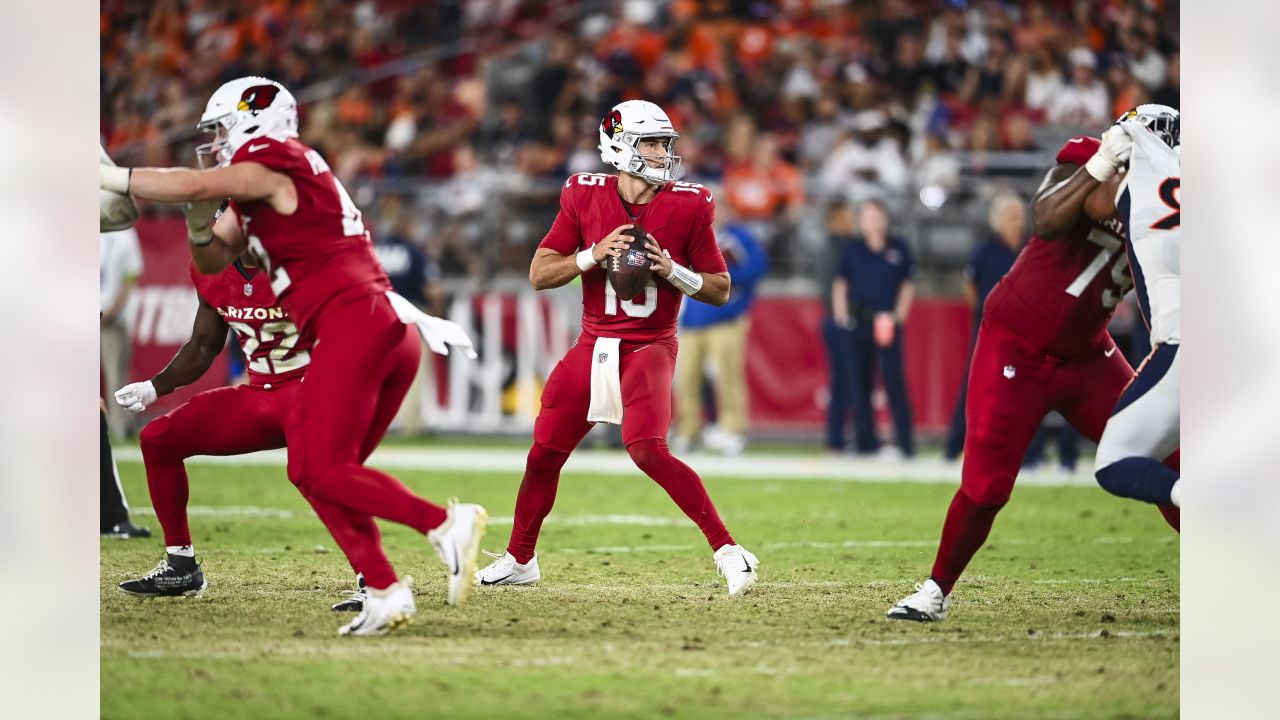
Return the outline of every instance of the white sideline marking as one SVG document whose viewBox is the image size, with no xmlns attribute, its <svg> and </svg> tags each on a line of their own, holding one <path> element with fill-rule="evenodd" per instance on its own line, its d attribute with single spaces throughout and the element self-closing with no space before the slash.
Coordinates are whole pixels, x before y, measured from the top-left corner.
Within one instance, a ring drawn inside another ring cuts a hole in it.
<svg viewBox="0 0 1280 720">
<path fill-rule="evenodd" d="M 291 519 L 296 515 L 289 509 L 249 506 L 229 506 L 221 507 L 199 506 L 189 506 L 186 513 L 190 516 L 227 519 Z M 138 506 L 130 509 L 131 512 L 155 516 L 154 508 L 149 506 Z"/>
<path fill-rule="evenodd" d="M 740 479 L 809 480 L 848 482 L 911 482 L 959 484 L 961 465 L 932 458 L 921 458 L 908 461 L 883 461 L 876 459 L 815 454 L 751 454 L 733 457 L 694 453 L 681 457 L 702 476 Z M 368 463 L 379 468 L 462 472 L 489 472 L 523 474 L 527 451 L 514 449 L 438 448 L 389 447 L 376 449 Z M 642 476 L 625 451 L 580 450 L 571 455 L 564 472 Z M 1091 486 L 1095 484 L 1094 476 L 1082 470 L 1070 475 L 1063 475 L 1051 470 L 1022 472 L 1017 480 L 1020 485 L 1055 486 Z M 193 464 L 211 464 L 284 466 L 287 461 L 287 450 L 271 450 L 246 455 L 221 457 L 200 456 L 187 460 Z M 115 449 L 117 460 L 141 461 L 141 452 L 136 446 Z"/>
</svg>

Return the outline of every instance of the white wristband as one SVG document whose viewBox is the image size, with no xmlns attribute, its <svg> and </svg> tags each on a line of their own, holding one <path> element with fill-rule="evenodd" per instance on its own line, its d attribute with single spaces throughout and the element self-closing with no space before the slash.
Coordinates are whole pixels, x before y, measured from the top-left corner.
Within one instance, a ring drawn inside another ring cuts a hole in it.
<svg viewBox="0 0 1280 720">
<path fill-rule="evenodd" d="M 131 169 L 104 164 L 100 164 L 100 188 L 122 194 L 128 194 L 130 183 Z"/>
<path fill-rule="evenodd" d="M 672 261 L 672 272 L 667 278 L 673 285 L 687 295 L 692 296 L 700 291 L 704 282 L 703 275 Z"/>
<path fill-rule="evenodd" d="M 581 272 L 585 273 L 597 265 L 594 257 L 592 248 L 588 248 L 581 251 L 576 254 L 576 263 Z"/>
<path fill-rule="evenodd" d="M 1088 174 L 1100 182 L 1105 182 L 1109 179 L 1117 172 L 1118 168 L 1099 150 L 1085 164 L 1085 168 Z"/>
</svg>

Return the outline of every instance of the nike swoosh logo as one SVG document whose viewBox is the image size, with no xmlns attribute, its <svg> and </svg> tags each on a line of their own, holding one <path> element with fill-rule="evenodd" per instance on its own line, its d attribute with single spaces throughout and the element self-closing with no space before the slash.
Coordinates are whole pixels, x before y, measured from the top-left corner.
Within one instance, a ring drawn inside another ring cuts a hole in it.
<svg viewBox="0 0 1280 720">
<path fill-rule="evenodd" d="M 513 576 L 515 574 L 513 573 L 508 574 L 508 575 L 493 581 L 486 581 L 482 580 L 481 585 L 495 585 L 500 583 Z"/>
<path fill-rule="evenodd" d="M 710 195 L 709 195 L 705 197 L 705 199 L 707 203 L 711 203 L 713 199 Z"/>
<path fill-rule="evenodd" d="M 634 349 L 629 352 L 633 353 L 638 352 L 648 348 L 652 346 L 650 345 L 645 345 L 638 348 Z"/>
<path fill-rule="evenodd" d="M 1119 348 L 1115 347 L 1114 347 L 1107 351 L 1104 352 L 1104 356 L 1108 358 L 1112 356 L 1116 351 Z"/>
<path fill-rule="evenodd" d="M 748 562 L 743 557 L 745 569 L 744 567 L 745 572 L 749 573 L 752 572 L 751 568 Z"/>
<path fill-rule="evenodd" d="M 251 153 L 269 147 L 269 144 L 264 143 L 260 145 L 249 145 L 247 151 Z"/>
</svg>

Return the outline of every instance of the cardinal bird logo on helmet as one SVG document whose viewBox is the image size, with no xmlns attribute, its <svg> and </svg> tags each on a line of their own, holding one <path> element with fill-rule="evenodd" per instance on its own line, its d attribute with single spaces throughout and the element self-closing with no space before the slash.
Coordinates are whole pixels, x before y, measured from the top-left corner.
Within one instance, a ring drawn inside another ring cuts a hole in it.
<svg viewBox="0 0 1280 720">
<path fill-rule="evenodd" d="M 602 122 L 602 132 L 612 138 L 622 133 L 622 117 L 621 112 L 615 109 L 610 112 Z"/>
<path fill-rule="evenodd" d="M 256 113 L 266 109 L 274 102 L 279 90 L 276 85 L 261 85 L 247 88 L 242 94 L 237 107 L 241 111 L 250 111 Z"/>
</svg>

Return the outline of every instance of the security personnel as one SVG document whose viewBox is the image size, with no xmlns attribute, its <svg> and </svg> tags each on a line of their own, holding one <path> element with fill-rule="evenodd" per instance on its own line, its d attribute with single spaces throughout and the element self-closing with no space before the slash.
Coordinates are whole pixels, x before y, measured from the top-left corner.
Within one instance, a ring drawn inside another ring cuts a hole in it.
<svg viewBox="0 0 1280 720">
<path fill-rule="evenodd" d="M 902 239 L 888 235 L 889 213 L 879 200 L 866 200 L 858 206 L 859 238 L 843 246 L 832 288 L 833 317 L 837 323 L 851 329 L 853 375 L 851 385 L 855 406 L 855 442 L 858 453 L 871 453 L 880 449 L 880 442 L 876 435 L 871 401 L 872 367 L 877 364 L 889 400 L 898 448 L 904 457 L 914 455 L 913 431 L 902 357 L 901 331 L 912 304 L 917 267 L 909 247 Z"/>
</svg>

